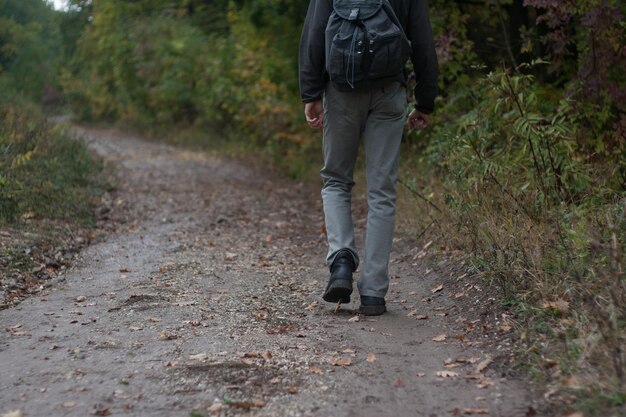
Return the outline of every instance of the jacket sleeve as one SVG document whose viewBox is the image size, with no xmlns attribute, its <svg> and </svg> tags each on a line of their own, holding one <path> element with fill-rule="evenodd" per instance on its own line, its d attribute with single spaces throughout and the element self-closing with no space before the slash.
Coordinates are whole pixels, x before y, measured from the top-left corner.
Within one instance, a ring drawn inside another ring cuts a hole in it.
<svg viewBox="0 0 626 417">
<path fill-rule="evenodd" d="M 437 59 L 429 17 L 427 0 L 410 0 L 407 34 L 412 46 L 412 54 L 411 58 L 413 65 L 416 78 L 416 86 L 414 91 L 416 103 L 415 108 L 419 111 L 428 114 L 433 112 L 435 98 L 437 94 L 438 74 L 438 66 Z"/>
<path fill-rule="evenodd" d="M 326 80 L 325 61 L 325 30 L 327 22 L 332 10 L 330 0 L 310 0 L 310 1 L 301 36 L 299 52 L 299 81 L 301 98 L 304 103 L 313 102 L 322 98 Z"/>
</svg>

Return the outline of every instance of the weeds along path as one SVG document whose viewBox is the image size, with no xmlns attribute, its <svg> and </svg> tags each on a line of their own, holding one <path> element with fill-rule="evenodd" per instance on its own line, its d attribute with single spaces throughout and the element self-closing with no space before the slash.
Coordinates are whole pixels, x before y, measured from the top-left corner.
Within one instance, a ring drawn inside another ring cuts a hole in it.
<svg viewBox="0 0 626 417">
<path fill-rule="evenodd" d="M 389 314 L 374 319 L 356 316 L 357 303 L 346 304 L 337 312 L 320 298 L 327 279 L 320 199 L 318 187 L 278 179 L 239 163 L 188 150 L 152 143 L 117 132 L 77 128 L 78 132 L 116 173 L 115 206 L 126 206 L 127 221 L 103 241 L 86 249 L 77 264 L 48 291 L 0 313 L 1 335 L 0 415 L 20 409 L 24 416 L 132 415 L 137 416 L 266 416 L 377 417 L 440 416 L 481 414 L 506 417 L 526 416 L 532 401 L 521 383 L 501 376 L 497 349 L 479 335 L 455 337 L 480 324 L 480 307 L 460 302 L 445 287 L 437 290 L 444 277 L 432 271 L 420 255 L 421 246 L 400 235 L 392 255 L 392 287 L 388 298 Z M 360 199 L 357 220 L 365 216 Z"/>
</svg>

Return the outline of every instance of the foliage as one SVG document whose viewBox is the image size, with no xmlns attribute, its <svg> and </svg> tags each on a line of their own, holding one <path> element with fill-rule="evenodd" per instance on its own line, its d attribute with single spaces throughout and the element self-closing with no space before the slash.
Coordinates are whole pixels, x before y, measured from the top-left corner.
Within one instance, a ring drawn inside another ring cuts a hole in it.
<svg viewBox="0 0 626 417">
<path fill-rule="evenodd" d="M 424 206 L 448 243 L 472 253 L 473 271 L 500 287 L 506 299 L 518 306 L 519 319 L 526 323 L 527 352 L 536 352 L 538 361 L 560 349 L 560 374 L 577 375 L 588 394 L 611 395 L 621 392 L 626 382 L 624 345 L 626 341 L 626 278 L 623 272 L 626 247 L 626 197 L 623 152 L 589 152 L 590 127 L 576 100 L 565 91 L 540 83 L 532 73 L 545 64 L 539 61 L 531 65 L 521 65 L 515 72 L 506 68 L 490 72 L 477 81 L 470 92 L 464 89 L 441 110 L 441 118 L 430 132 L 418 166 L 430 166 L 438 181 L 431 189 L 441 213 Z M 610 135 L 591 138 L 595 143 L 615 146 Z M 556 316 L 550 313 L 552 306 L 560 302 L 575 312 L 559 311 Z M 547 323 L 536 327 L 537 322 Z"/>
<path fill-rule="evenodd" d="M 40 0 L 0 0 L 0 89 L 5 97 L 12 95 L 20 95 L 36 101 L 55 99 L 56 75 L 61 49 L 57 15 L 50 6 Z"/>
<path fill-rule="evenodd" d="M 17 105 L 0 101 L 0 223 L 12 222 L 33 217 L 73 219 L 88 222 L 92 217 L 90 207 L 91 196 L 98 191 L 99 185 L 95 175 L 100 167 L 89 154 L 83 144 L 69 137 L 64 128 L 51 126 L 34 106 Z"/>
</svg>

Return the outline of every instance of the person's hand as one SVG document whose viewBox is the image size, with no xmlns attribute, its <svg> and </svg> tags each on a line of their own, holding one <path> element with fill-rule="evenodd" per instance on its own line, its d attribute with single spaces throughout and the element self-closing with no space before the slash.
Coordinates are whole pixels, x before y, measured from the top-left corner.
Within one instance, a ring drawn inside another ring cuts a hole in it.
<svg viewBox="0 0 626 417">
<path fill-rule="evenodd" d="M 323 107 L 322 100 L 317 100 L 317 101 L 306 103 L 304 111 L 307 123 L 310 127 L 315 129 L 319 129 L 323 127 L 323 123 L 324 113 Z"/>
<path fill-rule="evenodd" d="M 409 115 L 407 123 L 408 123 L 409 128 L 414 129 L 424 129 L 428 127 L 429 123 L 429 115 L 424 113 L 419 112 L 417 109 L 413 109 Z"/>
</svg>

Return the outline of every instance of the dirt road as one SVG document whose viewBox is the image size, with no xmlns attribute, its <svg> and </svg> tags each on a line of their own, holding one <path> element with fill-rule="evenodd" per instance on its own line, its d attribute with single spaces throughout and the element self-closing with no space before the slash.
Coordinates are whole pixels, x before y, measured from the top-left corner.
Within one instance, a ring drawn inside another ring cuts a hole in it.
<svg viewBox="0 0 626 417">
<path fill-rule="evenodd" d="M 463 293 L 439 285 L 451 279 L 419 254 L 423 246 L 400 234 L 396 240 L 391 265 L 392 283 L 388 301 L 389 314 L 374 319 L 356 316 L 357 303 L 345 304 L 338 312 L 320 299 L 328 274 L 322 261 L 325 251 L 319 190 L 314 186 L 282 180 L 239 163 L 200 153 L 148 142 L 118 132 L 78 129 L 93 149 L 118 171 L 114 207 L 124 207 L 128 221 L 103 241 L 86 249 L 77 264 L 46 292 L 0 313 L 0 414 L 18 410 L 25 416 L 131 415 L 136 416 L 258 416 L 387 417 L 477 415 L 524 417 L 533 403 L 521 382 L 502 377 L 498 348 L 479 331 L 482 309 L 467 301 L 482 288 L 459 284 Z M 355 213 L 361 236 L 365 213 L 360 199 Z"/>
</svg>

